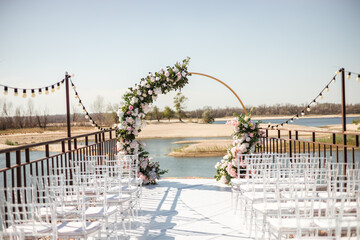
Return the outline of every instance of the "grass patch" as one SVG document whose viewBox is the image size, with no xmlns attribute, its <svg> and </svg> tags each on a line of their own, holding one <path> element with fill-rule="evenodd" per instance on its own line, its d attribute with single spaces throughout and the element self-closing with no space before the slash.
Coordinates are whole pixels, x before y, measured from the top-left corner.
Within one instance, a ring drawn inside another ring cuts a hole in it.
<svg viewBox="0 0 360 240">
<path fill-rule="evenodd" d="M 224 152 L 224 154 L 225 154 L 228 148 L 227 146 L 210 146 L 206 147 L 197 147 L 193 149 L 191 149 L 191 152 Z"/>
<path fill-rule="evenodd" d="M 356 141 L 355 137 L 357 137 L 354 135 L 347 135 L 347 145 L 356 145 Z M 325 143 L 332 143 L 333 140 L 331 136 L 327 136 L 329 137 L 320 138 L 316 139 L 316 142 Z M 343 136 L 341 135 L 336 135 L 335 140 L 336 142 L 334 143 L 338 144 L 342 144 L 343 142 Z"/>
<path fill-rule="evenodd" d="M 358 119 L 356 119 L 352 121 L 352 124 L 356 124 L 354 125 L 360 124 L 360 118 Z"/>
<path fill-rule="evenodd" d="M 10 146 L 14 146 L 18 145 L 18 142 L 14 142 L 8 139 L 6 139 L 5 144 Z"/>
<path fill-rule="evenodd" d="M 185 148 L 189 147 L 189 145 L 184 145 L 184 146 L 176 148 L 173 148 L 172 151 L 175 152 L 183 152 Z"/>
</svg>

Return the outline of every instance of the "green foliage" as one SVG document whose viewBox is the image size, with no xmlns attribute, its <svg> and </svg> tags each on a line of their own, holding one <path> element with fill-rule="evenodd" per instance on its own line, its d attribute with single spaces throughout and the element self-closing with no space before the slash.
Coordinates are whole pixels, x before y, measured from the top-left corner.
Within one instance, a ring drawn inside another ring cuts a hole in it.
<svg viewBox="0 0 360 240">
<path fill-rule="evenodd" d="M 5 144 L 10 146 L 14 146 L 18 145 L 17 142 L 13 142 L 10 140 L 6 139 Z"/>
<path fill-rule="evenodd" d="M 360 124 L 360 118 L 358 119 L 356 119 L 352 121 L 352 125 L 353 124 L 357 125 Z"/>
<path fill-rule="evenodd" d="M 170 119 L 174 117 L 175 115 L 175 111 L 173 110 L 168 106 L 166 106 L 162 113 L 162 116 L 170 121 Z"/>
<path fill-rule="evenodd" d="M 182 118 L 187 116 L 186 115 L 184 109 L 185 111 L 185 103 L 187 100 L 187 98 L 180 92 L 178 92 L 176 96 L 174 98 L 174 108 L 176 109 L 176 113 L 178 117 L 179 121 L 183 122 L 182 121 Z"/>
<path fill-rule="evenodd" d="M 156 106 L 154 106 L 152 112 L 153 117 L 159 122 L 162 118 L 162 115 L 158 107 Z"/>
<path fill-rule="evenodd" d="M 210 109 L 208 109 L 204 111 L 202 115 L 202 118 L 205 123 L 210 123 L 214 122 L 214 118 Z"/>
</svg>

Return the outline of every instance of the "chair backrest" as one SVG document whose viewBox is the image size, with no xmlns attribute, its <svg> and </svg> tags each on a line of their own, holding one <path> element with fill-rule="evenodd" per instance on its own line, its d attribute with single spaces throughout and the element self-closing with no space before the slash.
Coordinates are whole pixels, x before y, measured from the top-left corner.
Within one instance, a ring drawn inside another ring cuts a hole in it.
<svg viewBox="0 0 360 240">
<path fill-rule="evenodd" d="M 49 202 L 41 202 L 37 200 L 39 196 L 38 196 L 37 192 L 33 186 L 29 187 L 17 187 L 0 189 L 0 200 L 1 198 L 0 205 L 1 219 L 3 232 L 18 233 L 23 234 L 27 237 L 44 237 L 54 235 L 51 237 L 56 238 L 57 234 L 56 227 L 56 222 L 57 222 L 54 204 Z M 46 217 L 42 217 L 44 212 L 47 213 Z M 26 229 L 23 228 L 27 225 Z"/>
</svg>

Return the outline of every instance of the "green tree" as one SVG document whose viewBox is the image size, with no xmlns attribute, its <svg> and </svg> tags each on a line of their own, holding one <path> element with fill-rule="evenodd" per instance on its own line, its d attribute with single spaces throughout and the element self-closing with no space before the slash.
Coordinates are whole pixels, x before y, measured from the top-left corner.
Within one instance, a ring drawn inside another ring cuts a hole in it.
<svg viewBox="0 0 360 240">
<path fill-rule="evenodd" d="M 162 113 L 162 115 L 165 119 L 166 117 L 170 122 L 170 119 L 174 117 L 175 115 L 175 111 L 173 110 L 168 106 L 166 106 Z"/>
<path fill-rule="evenodd" d="M 186 116 L 184 111 L 185 109 L 185 101 L 187 101 L 187 98 L 180 92 L 178 92 L 176 96 L 174 98 L 174 106 L 176 110 L 176 114 L 177 114 L 179 121 L 183 122 L 181 118 Z"/>
<path fill-rule="evenodd" d="M 154 106 L 152 112 L 154 118 L 159 122 L 162 117 L 162 115 L 158 107 L 156 106 Z"/>
<path fill-rule="evenodd" d="M 214 119 L 211 109 L 207 109 L 203 112 L 202 117 L 203 121 L 206 123 L 210 123 L 214 122 Z"/>
</svg>

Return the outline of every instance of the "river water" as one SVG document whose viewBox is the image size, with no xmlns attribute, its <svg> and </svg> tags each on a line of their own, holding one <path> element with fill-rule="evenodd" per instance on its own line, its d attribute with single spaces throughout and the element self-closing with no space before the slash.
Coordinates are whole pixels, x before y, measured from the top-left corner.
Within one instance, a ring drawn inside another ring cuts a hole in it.
<svg viewBox="0 0 360 240">
<path fill-rule="evenodd" d="M 342 118 L 340 117 L 333 117 L 329 118 L 300 118 L 296 120 L 292 123 L 289 122 L 289 124 L 293 124 L 307 126 L 317 127 L 321 127 L 329 125 L 342 124 Z M 263 123 L 280 124 L 289 119 L 260 119 L 258 120 L 253 120 L 256 121 L 262 121 Z M 359 119 L 359 117 L 347 117 L 346 120 L 347 124 L 351 124 L 353 120 Z M 221 121 L 216 121 L 212 124 L 224 124 L 227 122 L 223 120 Z"/>
</svg>

